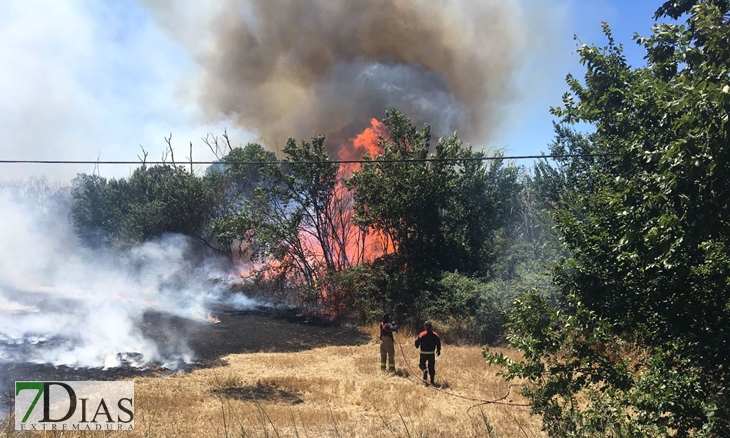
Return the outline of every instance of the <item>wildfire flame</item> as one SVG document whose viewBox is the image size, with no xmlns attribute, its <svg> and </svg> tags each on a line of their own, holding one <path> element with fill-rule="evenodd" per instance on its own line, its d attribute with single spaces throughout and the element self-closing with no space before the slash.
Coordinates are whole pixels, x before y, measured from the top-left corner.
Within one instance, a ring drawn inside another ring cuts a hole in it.
<svg viewBox="0 0 730 438">
<path fill-rule="evenodd" d="M 216 324 L 220 323 L 220 321 L 218 317 L 214 315 L 209 315 L 208 317 L 208 321 L 212 324 Z"/>
<path fill-rule="evenodd" d="M 348 160 L 360 160 L 364 154 L 374 158 L 383 151 L 380 139 L 389 139 L 389 128 L 375 118 L 371 118 L 370 122 L 370 126 L 366 128 L 352 140 L 352 147 L 343 146 L 338 153 L 339 159 Z M 391 239 L 381 233 L 370 230 L 370 232 L 364 235 L 361 241 L 348 245 L 348 252 L 360 251 L 362 255 L 361 261 L 366 262 L 370 262 L 379 257 L 388 253 L 392 250 L 393 246 Z M 341 166 L 341 176 L 346 176 L 351 175 L 353 171 L 361 169 L 361 163 L 346 163 Z"/>
<path fill-rule="evenodd" d="M 364 154 L 373 158 L 379 153 L 384 151 L 378 142 L 380 137 L 388 138 L 388 128 L 375 118 L 371 118 L 369 127 L 365 128 L 360 134 L 351 139 L 351 144 L 343 144 L 338 152 L 338 156 L 340 160 L 360 160 Z M 359 163 L 343 163 L 340 168 L 343 175 L 346 176 L 351 175 L 353 171 L 357 170 L 361 167 Z"/>
</svg>

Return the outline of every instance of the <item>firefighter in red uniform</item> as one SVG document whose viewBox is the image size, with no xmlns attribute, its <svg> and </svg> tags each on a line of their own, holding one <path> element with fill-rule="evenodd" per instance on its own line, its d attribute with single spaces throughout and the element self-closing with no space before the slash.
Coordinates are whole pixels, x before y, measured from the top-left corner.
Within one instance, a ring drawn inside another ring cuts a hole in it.
<svg viewBox="0 0 730 438">
<path fill-rule="evenodd" d="M 415 341 L 415 348 L 421 348 L 419 367 L 423 372 L 423 380 L 426 381 L 429 373 L 431 385 L 435 385 L 434 379 L 435 377 L 435 356 L 441 354 L 441 341 L 439 335 L 432 329 L 432 325 L 430 321 L 425 321 L 424 326 L 425 330 L 420 333 Z"/>
<path fill-rule="evenodd" d="M 393 332 L 397 332 L 398 326 L 391 323 L 390 315 L 386 313 L 383 316 L 382 321 L 380 324 L 380 337 L 381 343 L 380 347 L 381 359 L 380 365 L 383 372 L 386 368 L 386 359 L 389 366 L 387 370 L 395 372 L 395 353 Z"/>
</svg>

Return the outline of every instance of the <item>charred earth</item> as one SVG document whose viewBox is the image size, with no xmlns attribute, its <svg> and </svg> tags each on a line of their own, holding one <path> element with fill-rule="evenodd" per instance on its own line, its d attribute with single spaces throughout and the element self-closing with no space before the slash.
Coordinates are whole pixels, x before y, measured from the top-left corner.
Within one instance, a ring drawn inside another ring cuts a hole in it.
<svg viewBox="0 0 730 438">
<path fill-rule="evenodd" d="M 0 362 L 0 418 L 5 417 L 13 407 L 13 389 L 15 381 L 50 381 L 103 380 L 132 379 L 141 376 L 162 376 L 179 372 L 187 372 L 193 369 L 226 365 L 220 358 L 230 354 L 262 352 L 294 352 L 329 345 L 356 345 L 368 342 L 368 337 L 354 328 L 325 320 L 301 315 L 297 310 L 261 306 L 245 310 L 236 310 L 232 308 L 219 308 L 215 310 L 215 318 L 208 322 L 196 321 L 158 312 L 150 311 L 145 314 L 140 328 L 145 337 L 154 341 L 162 355 L 185 348 L 190 351 L 193 360 L 140 365 L 143 359 L 137 352 L 122 352 L 118 354 L 119 367 L 95 368 L 33 363 L 18 361 Z M 15 347 L 2 345 L 2 348 L 40 348 L 42 341 Z"/>
</svg>

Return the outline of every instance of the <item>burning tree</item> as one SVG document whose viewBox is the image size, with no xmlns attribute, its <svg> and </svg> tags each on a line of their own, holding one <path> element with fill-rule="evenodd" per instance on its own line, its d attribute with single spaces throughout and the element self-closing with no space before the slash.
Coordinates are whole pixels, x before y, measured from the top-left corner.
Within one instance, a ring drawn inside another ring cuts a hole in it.
<svg viewBox="0 0 730 438">
<path fill-rule="evenodd" d="M 319 136 L 299 143 L 290 137 L 283 151 L 287 156 L 283 163 L 265 164 L 259 169 L 267 184 L 259 184 L 249 198 L 245 199 L 235 212 L 227 215 L 216 224 L 215 228 L 220 235 L 237 238 L 248 243 L 253 259 L 273 262 L 266 266 L 269 270 L 285 276 L 313 294 L 315 301 L 322 298 L 322 282 L 327 272 L 338 272 L 352 265 L 362 262 L 366 258 L 364 230 L 353 222 L 352 195 L 339 181 L 340 169 L 337 163 L 332 162 L 324 146 L 324 136 Z"/>
<path fill-rule="evenodd" d="M 448 139 L 439 139 L 432 153 L 429 126 L 420 131 L 401 112 L 390 110 L 382 123 L 371 120 L 371 126 L 353 140 L 353 148 L 366 159 L 361 168 L 356 162 L 341 166 L 330 159 L 323 135 L 299 143 L 290 138 L 284 150 L 286 157 L 283 162 L 262 163 L 257 188 L 232 211 L 217 221 L 213 230 L 220 236 L 245 242 L 253 259 L 264 263 L 265 270 L 306 292 L 307 301 L 325 305 L 336 312 L 368 303 L 372 308 L 397 306 L 402 314 L 416 315 L 431 312 L 450 314 L 455 300 L 439 284 L 443 272 L 457 272 L 486 279 L 490 275 L 496 252 L 495 233 L 514 219 L 511 201 L 519 190 L 517 168 L 504 168 L 498 160 L 485 165 L 483 152 L 474 152 L 454 135 Z M 430 303 L 431 308 L 414 307 L 414 303 Z M 350 159 L 355 158 L 341 150 L 338 156 Z"/>
</svg>

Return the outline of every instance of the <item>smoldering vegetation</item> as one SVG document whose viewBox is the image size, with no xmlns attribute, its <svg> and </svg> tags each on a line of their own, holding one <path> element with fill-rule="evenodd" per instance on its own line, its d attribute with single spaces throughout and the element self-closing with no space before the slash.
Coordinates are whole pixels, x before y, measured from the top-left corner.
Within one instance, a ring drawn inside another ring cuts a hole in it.
<svg viewBox="0 0 730 438">
<path fill-rule="evenodd" d="M 99 248 L 93 250 L 80 244 L 68 220 L 70 198 L 67 187 L 50 187 L 44 180 L 29 180 L 0 186 L 0 209 L 3 213 L 0 230 L 0 362 L 26 362 L 87 367 L 143 366 L 154 363 L 173 368 L 194 359 L 194 354 L 183 334 L 171 327 L 155 328 L 164 339 L 164 346 L 144 333 L 142 327 L 145 315 L 152 312 L 206 323 L 213 306 L 224 304 L 241 309 L 254 305 L 255 301 L 229 294 L 224 272 L 216 260 L 190 257 L 191 245 L 188 238 L 180 235 L 166 235 L 122 251 Z"/>
</svg>

